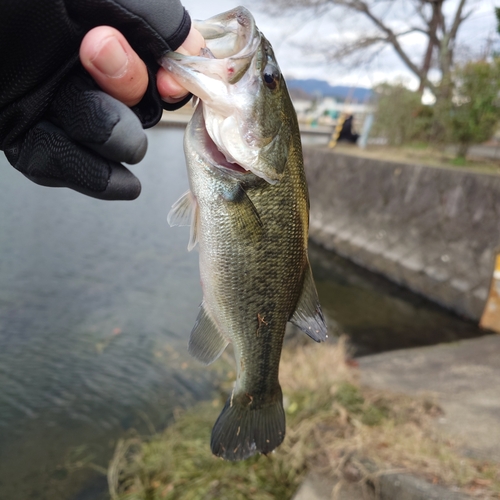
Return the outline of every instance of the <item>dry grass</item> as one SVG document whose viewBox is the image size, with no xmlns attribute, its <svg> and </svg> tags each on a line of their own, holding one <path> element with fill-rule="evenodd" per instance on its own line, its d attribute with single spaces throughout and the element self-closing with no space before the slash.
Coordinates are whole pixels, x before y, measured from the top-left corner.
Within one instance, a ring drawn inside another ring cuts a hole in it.
<svg viewBox="0 0 500 500">
<path fill-rule="evenodd" d="M 111 495 L 114 500 L 204 499 L 253 500 L 289 499 L 309 470 L 336 478 L 340 489 L 347 482 L 369 483 L 376 486 L 376 477 L 385 471 L 405 471 L 424 477 L 432 482 L 461 488 L 465 492 L 486 500 L 500 498 L 500 466 L 476 461 L 463 457 L 456 450 L 455 445 L 436 434 L 433 419 L 442 412 L 432 399 L 416 399 L 358 387 L 355 363 L 347 360 L 343 341 L 336 345 L 297 345 L 284 350 L 280 375 L 287 417 L 287 437 L 278 450 L 269 457 L 259 456 L 241 463 L 228 463 L 211 456 L 209 446 L 211 428 L 222 406 L 223 399 L 201 404 L 179 416 L 165 432 L 148 440 L 133 439 L 119 443 L 108 474 Z"/>
<path fill-rule="evenodd" d="M 378 159 L 412 164 L 419 163 L 431 166 L 443 168 L 461 168 L 478 172 L 494 174 L 500 174 L 500 160 L 493 159 L 482 157 L 476 157 L 469 155 L 466 160 L 462 159 L 457 159 L 452 149 L 437 148 L 427 145 L 411 145 L 398 147 L 390 146 L 369 145 L 364 151 L 355 145 L 340 144 L 336 146 L 335 151 L 342 153 Z"/>
</svg>

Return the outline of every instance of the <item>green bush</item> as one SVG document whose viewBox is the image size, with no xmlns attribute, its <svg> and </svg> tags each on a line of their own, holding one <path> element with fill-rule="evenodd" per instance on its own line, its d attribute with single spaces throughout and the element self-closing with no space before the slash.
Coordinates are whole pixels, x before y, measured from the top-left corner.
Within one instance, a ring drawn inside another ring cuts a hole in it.
<svg viewBox="0 0 500 500">
<path fill-rule="evenodd" d="M 470 145 L 488 140 L 492 136 L 494 128 L 500 117 L 499 95 L 500 89 L 500 60 L 497 58 L 491 62 L 485 61 L 470 62 L 457 68 L 453 74 L 454 85 L 453 98 L 448 104 L 444 118 L 450 140 L 458 144 L 458 157 L 465 157 Z"/>
<path fill-rule="evenodd" d="M 373 134 L 387 139 L 389 145 L 398 146 L 411 142 L 420 141 L 428 142 L 431 138 L 434 115 L 433 108 L 422 104 L 420 94 L 405 87 L 404 83 L 391 84 L 385 83 L 376 87 L 377 101 L 377 109 L 374 126 Z"/>
</svg>

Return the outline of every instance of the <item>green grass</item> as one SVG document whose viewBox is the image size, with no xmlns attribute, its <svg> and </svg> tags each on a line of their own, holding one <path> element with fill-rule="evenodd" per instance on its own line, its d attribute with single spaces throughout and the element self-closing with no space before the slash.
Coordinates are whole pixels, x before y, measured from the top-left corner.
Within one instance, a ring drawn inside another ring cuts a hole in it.
<svg viewBox="0 0 500 500">
<path fill-rule="evenodd" d="M 140 444 L 135 440 L 121 442 L 110 470 L 112 479 L 120 484 L 113 490 L 113 498 L 124 500 L 158 500 L 162 499 L 205 500 L 242 500 L 246 499 L 271 500 L 278 498 L 289 498 L 291 492 L 298 486 L 304 472 L 288 466 L 283 456 L 272 457 L 258 456 L 243 462 L 229 463 L 212 456 L 209 446 L 211 430 L 221 408 L 211 403 L 202 403 L 185 413 L 161 435 Z"/>
<path fill-rule="evenodd" d="M 451 158 L 450 163 L 451 165 L 459 167 L 466 167 L 470 165 L 470 164 L 465 157 L 456 157 L 452 159 Z"/>
</svg>

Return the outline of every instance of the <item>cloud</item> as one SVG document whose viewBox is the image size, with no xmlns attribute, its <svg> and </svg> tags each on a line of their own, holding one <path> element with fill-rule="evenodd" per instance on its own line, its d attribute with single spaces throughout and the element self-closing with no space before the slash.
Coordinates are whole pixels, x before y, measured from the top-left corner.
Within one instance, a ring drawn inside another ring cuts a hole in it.
<svg viewBox="0 0 500 500">
<path fill-rule="evenodd" d="M 304 15 L 288 15 L 278 20 L 255 9 L 250 0 L 215 0 L 211 2 L 204 0 L 186 0 L 182 2 L 194 19 L 204 19 L 241 5 L 245 6 L 251 10 L 260 29 L 273 45 L 279 65 L 285 75 L 300 78 L 317 78 L 326 80 L 333 84 L 364 86 L 371 86 L 382 81 L 395 81 L 404 77 L 415 87 L 417 80 L 404 64 L 392 48 L 388 47 L 366 64 L 348 68 L 337 63 L 327 62 L 325 56 L 326 48 L 323 40 L 329 38 L 331 42 L 354 36 L 362 29 L 366 35 L 372 28 L 369 22 L 345 11 L 339 21 L 339 10 L 334 18 L 332 14 L 316 19 L 309 13 L 309 22 L 304 22 Z M 459 29 L 459 42 L 476 50 L 484 42 L 488 35 L 495 35 L 494 0 L 468 0 L 465 12 L 473 7 L 473 14 Z M 406 26 L 419 24 L 419 19 L 411 17 L 412 10 L 410 1 L 403 0 L 390 3 L 381 1 L 377 7 L 382 10 L 386 20 L 396 30 L 404 30 Z M 403 43 L 415 61 L 420 62 L 422 53 L 426 48 L 426 39 L 421 35 L 414 33 L 404 37 Z M 449 12 L 455 11 L 458 0 L 450 0 L 444 3 Z M 306 42 L 310 48 L 307 54 L 301 48 Z"/>
</svg>

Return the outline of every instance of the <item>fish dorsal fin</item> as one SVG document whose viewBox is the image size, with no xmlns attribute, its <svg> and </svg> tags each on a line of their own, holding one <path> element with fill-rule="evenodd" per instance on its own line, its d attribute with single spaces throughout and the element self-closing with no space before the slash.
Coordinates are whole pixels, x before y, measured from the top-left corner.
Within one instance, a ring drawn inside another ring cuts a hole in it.
<svg viewBox="0 0 500 500">
<path fill-rule="evenodd" d="M 190 226 L 190 238 L 188 246 L 188 250 L 190 251 L 197 245 L 198 207 L 195 196 L 189 190 L 181 196 L 173 205 L 167 217 L 167 221 L 171 227 L 174 226 Z"/>
<path fill-rule="evenodd" d="M 325 341 L 327 337 L 327 329 L 319 301 L 309 262 L 307 262 L 302 291 L 295 311 L 290 321 L 317 342 Z"/>
<path fill-rule="evenodd" d="M 188 348 L 188 352 L 194 357 L 203 363 L 208 365 L 216 360 L 222 353 L 229 342 L 223 336 L 207 312 L 204 304 L 202 304 L 195 324 L 190 337 Z"/>
<path fill-rule="evenodd" d="M 227 201 L 239 204 L 241 209 L 239 210 L 233 210 L 231 213 L 236 226 L 241 234 L 249 237 L 255 242 L 260 241 L 262 234 L 263 224 L 259 214 L 255 206 L 242 186 L 238 184 L 234 184 L 230 189 L 227 189 L 223 196 Z"/>
</svg>

